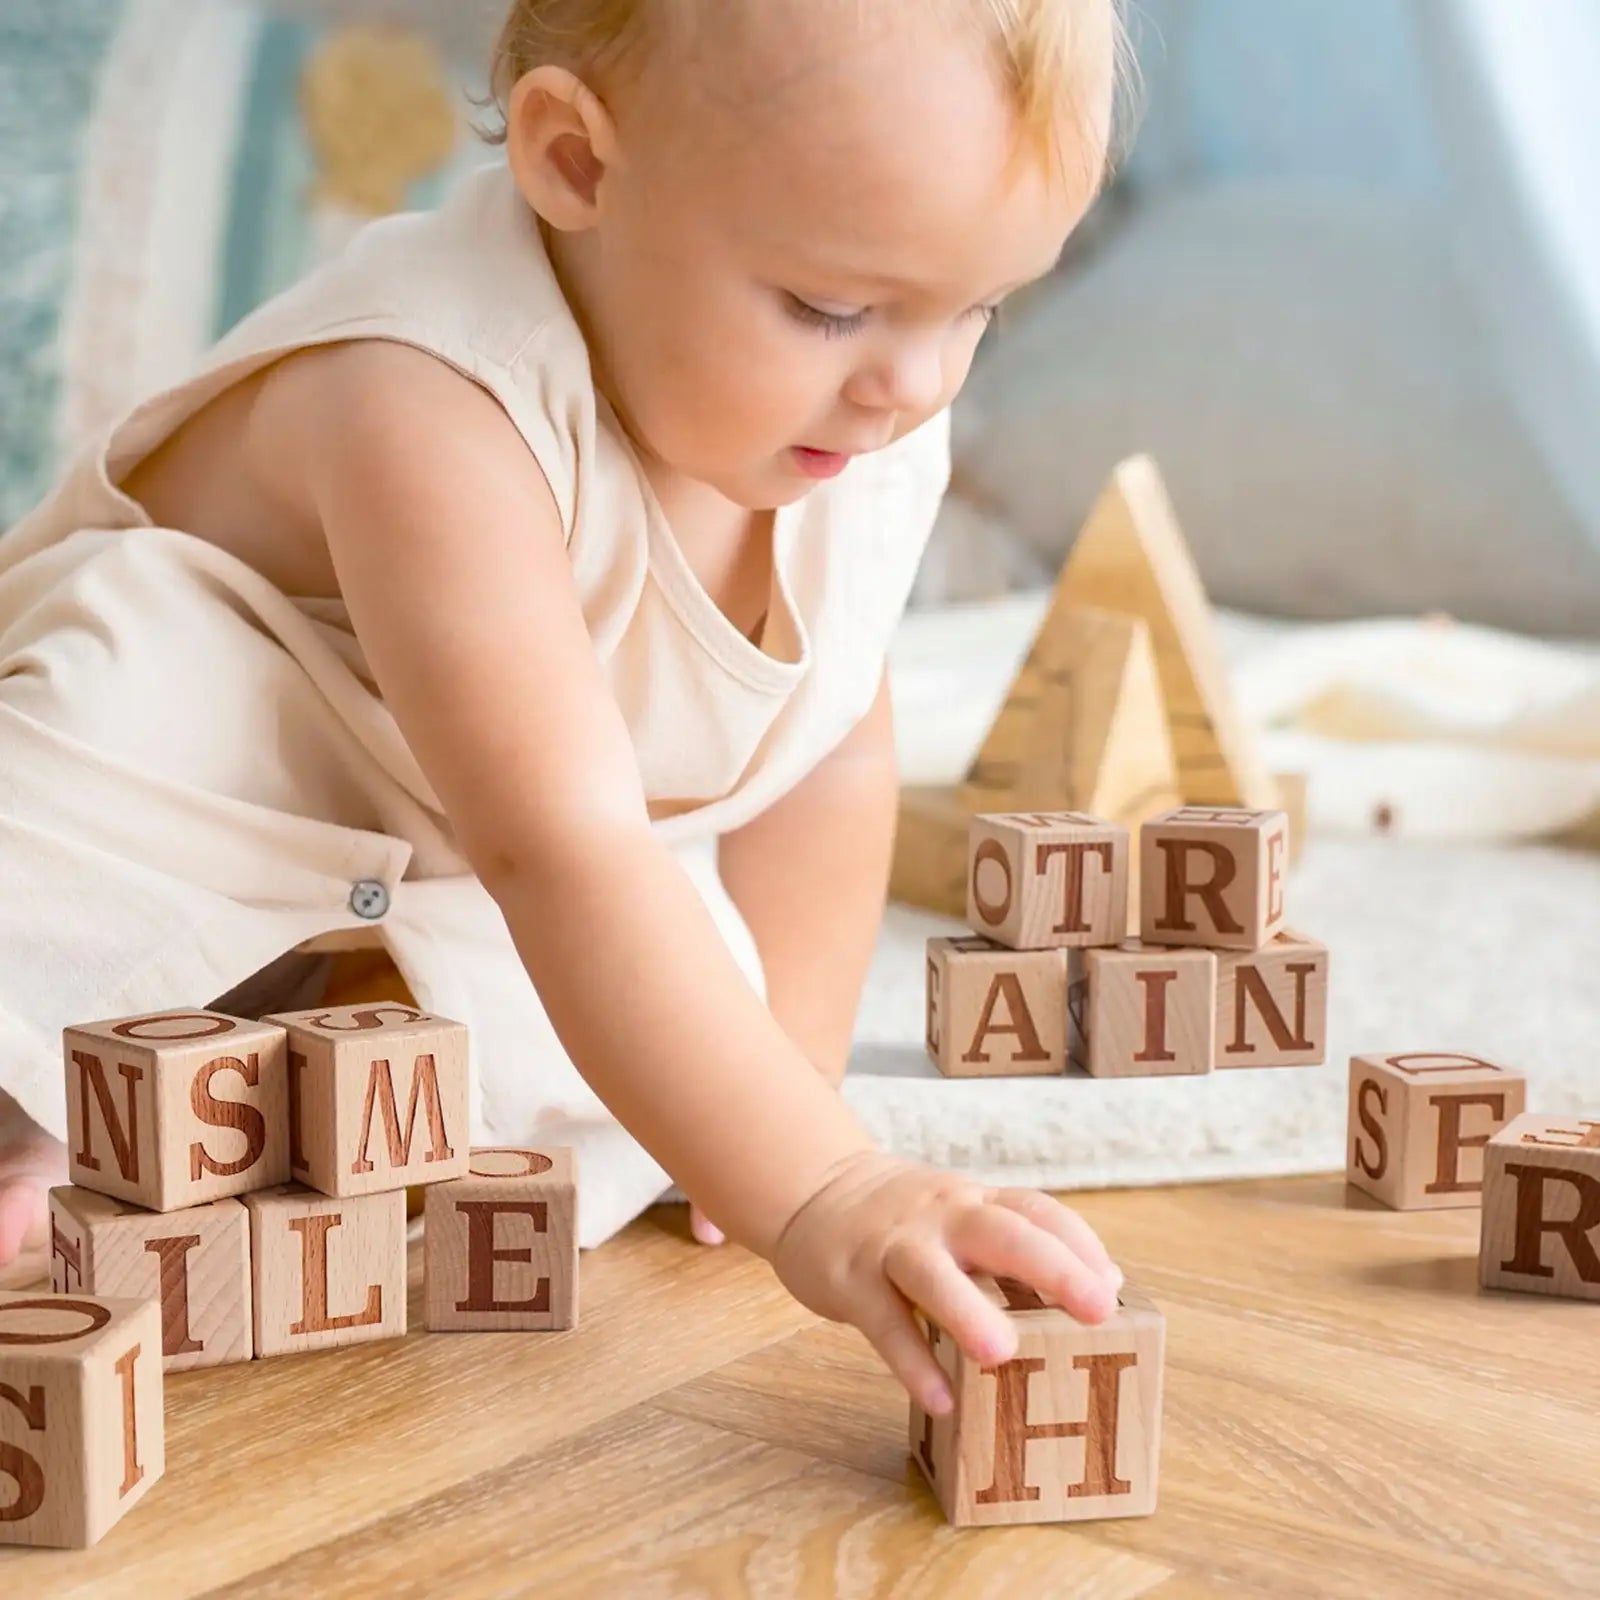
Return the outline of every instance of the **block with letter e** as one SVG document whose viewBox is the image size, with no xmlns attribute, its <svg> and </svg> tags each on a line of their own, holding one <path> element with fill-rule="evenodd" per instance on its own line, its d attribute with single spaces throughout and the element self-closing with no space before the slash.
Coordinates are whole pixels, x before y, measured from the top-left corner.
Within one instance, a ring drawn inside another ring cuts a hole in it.
<svg viewBox="0 0 1600 1600">
<path fill-rule="evenodd" d="M 1479 1266 L 1481 1286 L 1587 1300 L 1600 1300 L 1600 1118 L 1523 1114 L 1496 1133 L 1485 1146 Z"/>
<path fill-rule="evenodd" d="M 1280 810 L 1185 806 L 1147 820 L 1140 829 L 1141 936 L 1147 943 L 1249 950 L 1268 944 L 1283 927 L 1288 859 L 1288 817 Z"/>
<path fill-rule="evenodd" d="M 467 1171 L 469 1127 L 468 1039 L 465 1025 L 395 1002 L 364 1003 L 274 1014 L 269 1019 L 288 1034 L 289 1160 L 291 1178 L 334 1197 L 360 1195 L 457 1178 Z"/>
<path fill-rule="evenodd" d="M 94 1544 L 148 1493 L 165 1469 L 160 1312 L 154 1300 L 0 1291 L 0 1544 L 82 1549 Z M 26 1593 L 27 1580 L 12 1580 L 5 1592 Z"/>
<path fill-rule="evenodd" d="M 1097 1326 L 1084 1325 L 1022 1283 L 975 1274 L 973 1280 L 992 1302 L 1005 1308 L 1016 1323 L 1020 1343 L 1012 1360 L 986 1367 L 968 1359 L 947 1333 L 916 1312 L 956 1400 L 953 1412 L 937 1419 L 912 1402 L 909 1448 L 952 1524 L 963 1526 L 1090 1520 L 1151 1514 L 1156 1506 L 1166 1321 L 1144 1292 L 1125 1282 L 1115 1314 Z"/>
<path fill-rule="evenodd" d="M 1524 1110 L 1527 1083 L 1523 1074 L 1476 1056 L 1444 1052 L 1353 1055 L 1349 1067 L 1347 1181 L 1395 1210 L 1476 1206 L 1483 1193 L 1486 1148 L 1493 1137 Z"/>
<path fill-rule="evenodd" d="M 577 1200 L 575 1154 L 570 1148 L 533 1149 L 485 1148 L 472 1150 L 467 1176 L 427 1188 L 425 1203 L 424 1247 L 426 1324 L 431 1331 L 521 1331 L 567 1329 L 576 1325 L 578 1314 Z"/>
<path fill-rule="evenodd" d="M 283 1181 L 288 1174 L 287 1053 L 283 1028 L 202 1009 L 180 1009 L 74 1025 L 63 1030 L 67 1096 L 68 1175 L 73 1184 L 165 1213 Z"/>
<path fill-rule="evenodd" d="M 930 1057 L 945 1077 L 1060 1074 L 1065 1070 L 1068 1042 L 1068 993 L 1078 952 L 1063 948 L 1021 951 L 974 934 L 961 936 L 934 936 L 927 941 L 925 957 L 926 996 L 925 1044 Z"/>
<path fill-rule="evenodd" d="M 970 822 L 966 921 L 973 930 L 1015 950 L 1108 945 L 1120 942 L 1127 932 L 1129 833 L 1124 826 L 1082 813 L 1066 812 L 978 814 Z"/>
</svg>

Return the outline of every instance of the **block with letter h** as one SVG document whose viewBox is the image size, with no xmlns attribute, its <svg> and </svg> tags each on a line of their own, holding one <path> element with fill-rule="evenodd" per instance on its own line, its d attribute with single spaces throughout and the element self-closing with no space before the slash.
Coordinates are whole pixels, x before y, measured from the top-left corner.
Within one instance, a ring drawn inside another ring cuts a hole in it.
<svg viewBox="0 0 1600 1600">
<path fill-rule="evenodd" d="M 912 1402 L 909 1447 L 951 1523 L 962 1526 L 1071 1521 L 1147 1515 L 1156 1508 L 1166 1322 L 1144 1292 L 1124 1282 L 1115 1314 L 1097 1326 L 1084 1325 L 1019 1281 L 974 1274 L 974 1283 L 1016 1323 L 1019 1340 L 1014 1358 L 988 1367 L 972 1361 L 920 1311 L 916 1316 L 947 1376 L 955 1402 L 954 1411 L 937 1419 Z"/>
</svg>

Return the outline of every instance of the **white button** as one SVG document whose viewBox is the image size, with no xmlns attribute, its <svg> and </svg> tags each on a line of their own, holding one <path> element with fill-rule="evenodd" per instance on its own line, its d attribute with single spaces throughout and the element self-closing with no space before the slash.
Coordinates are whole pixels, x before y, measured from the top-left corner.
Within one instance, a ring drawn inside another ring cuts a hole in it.
<svg viewBox="0 0 1600 1600">
<path fill-rule="evenodd" d="M 350 909 L 360 917 L 371 920 L 381 918 L 389 908 L 390 898 L 388 889 L 381 881 L 374 879 L 361 879 L 354 883 L 349 898 Z"/>
</svg>

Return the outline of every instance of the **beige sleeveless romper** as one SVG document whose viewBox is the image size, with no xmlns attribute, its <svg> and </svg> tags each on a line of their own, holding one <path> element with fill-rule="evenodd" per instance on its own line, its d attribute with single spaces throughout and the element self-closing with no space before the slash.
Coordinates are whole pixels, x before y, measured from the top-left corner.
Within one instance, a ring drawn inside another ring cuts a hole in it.
<svg viewBox="0 0 1600 1600">
<path fill-rule="evenodd" d="M 188 381 L 141 404 L 85 452 L 48 499 L 0 541 L 0 1085 L 57 1138 L 66 1130 L 60 1030 L 69 1023 L 222 998 L 290 952 L 381 941 L 421 1005 L 470 1027 L 474 1143 L 568 1143 L 579 1151 L 581 1243 L 597 1245 L 659 1196 L 670 1181 L 589 1089 L 559 1044 L 495 905 L 458 850 L 447 818 L 380 696 L 339 598 L 286 595 L 232 555 L 184 531 L 159 527 L 113 484 L 208 398 L 293 348 L 356 338 L 394 339 L 435 353 L 497 396 L 555 490 L 585 618 L 632 737 L 655 829 L 678 853 L 754 987 L 765 992 L 755 944 L 715 872 L 715 839 L 763 810 L 805 775 L 869 707 L 949 472 L 947 414 L 777 513 L 767 624 L 760 649 L 723 616 L 686 565 L 617 420 L 594 390 L 584 341 L 502 161 L 464 180 L 440 210 L 372 223 L 343 255 L 236 326 Z"/>
</svg>

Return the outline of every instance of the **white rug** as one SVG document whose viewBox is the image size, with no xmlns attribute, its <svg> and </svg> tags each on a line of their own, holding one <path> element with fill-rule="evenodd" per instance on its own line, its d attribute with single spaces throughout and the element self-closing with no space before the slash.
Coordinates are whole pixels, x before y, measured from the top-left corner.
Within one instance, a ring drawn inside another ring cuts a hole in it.
<svg viewBox="0 0 1600 1600">
<path fill-rule="evenodd" d="M 925 938 L 958 926 L 945 919 L 891 905 L 875 958 L 845 1089 L 848 1101 L 887 1147 L 996 1182 L 1066 1189 L 1327 1171 L 1344 1168 L 1348 1057 L 1367 1051 L 1453 1050 L 1480 1054 L 1527 1071 L 1530 1110 L 1600 1113 L 1600 856 L 1554 849 L 1332 840 L 1311 843 L 1290 887 L 1290 923 L 1330 946 L 1330 1057 L 1323 1067 L 1231 1070 L 1198 1077 L 1102 1080 L 1079 1076 L 948 1081 L 939 1075 L 922 1048 Z"/>
</svg>

